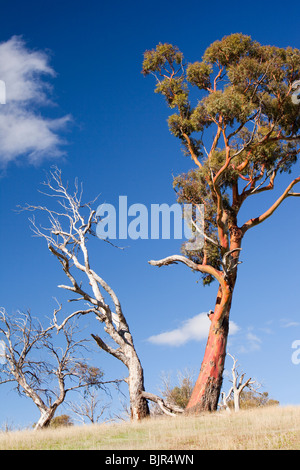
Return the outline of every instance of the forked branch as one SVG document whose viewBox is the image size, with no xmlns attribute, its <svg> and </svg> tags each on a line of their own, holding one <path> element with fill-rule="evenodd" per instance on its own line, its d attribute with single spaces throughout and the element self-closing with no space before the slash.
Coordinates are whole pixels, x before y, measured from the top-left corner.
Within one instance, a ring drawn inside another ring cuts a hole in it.
<svg viewBox="0 0 300 470">
<path fill-rule="evenodd" d="M 243 235 L 248 230 L 253 227 L 263 222 L 272 215 L 275 211 L 287 197 L 296 196 L 300 195 L 298 194 L 300 193 L 294 193 L 291 191 L 294 186 L 298 183 L 300 182 L 300 176 L 296 178 L 290 183 L 282 194 L 269 209 L 259 216 L 255 218 L 253 218 L 247 221 L 241 228 Z"/>
</svg>

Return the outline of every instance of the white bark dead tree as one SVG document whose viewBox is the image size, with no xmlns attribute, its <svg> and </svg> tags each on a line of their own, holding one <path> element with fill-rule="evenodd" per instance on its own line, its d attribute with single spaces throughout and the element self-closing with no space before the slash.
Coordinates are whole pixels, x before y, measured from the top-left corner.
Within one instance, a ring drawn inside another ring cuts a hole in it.
<svg viewBox="0 0 300 470">
<path fill-rule="evenodd" d="M 91 387 L 102 387 L 115 381 L 104 382 L 102 379 L 103 375 L 101 369 L 88 367 L 80 354 L 80 349 L 84 347 L 85 340 L 75 340 L 75 327 L 70 324 L 61 327 L 64 341 L 57 337 L 54 323 L 44 329 L 38 319 L 34 319 L 29 312 L 12 315 L 8 315 L 4 308 L 0 308 L 0 338 L 4 345 L 3 355 L 5 360 L 0 369 L 0 384 L 15 383 L 18 393 L 27 395 L 39 409 L 40 416 L 35 426 L 36 430 L 49 426 L 57 409 L 64 401 L 70 391 Z"/>
<path fill-rule="evenodd" d="M 27 205 L 21 209 L 32 211 L 41 211 L 47 215 L 49 226 L 45 228 L 37 225 L 34 217 L 30 219 L 35 235 L 46 239 L 50 252 L 55 256 L 62 266 L 64 272 L 71 284 L 57 286 L 79 296 L 69 301 L 85 301 L 88 307 L 73 313 L 65 319 L 64 324 L 72 317 L 93 313 L 104 326 L 104 330 L 114 342 L 116 346 L 112 346 L 97 334 L 91 334 L 100 348 L 122 362 L 128 370 L 128 376 L 125 380 L 128 385 L 132 420 L 139 420 L 149 415 L 148 399 L 152 400 L 156 396 L 152 394 L 145 396 L 143 369 L 134 345 L 133 338 L 123 312 L 119 298 L 107 282 L 92 268 L 87 245 L 88 237 L 95 235 L 94 227 L 98 222 L 95 211 L 91 206 L 95 201 L 86 204 L 82 203 L 82 188 L 79 189 L 77 181 L 75 181 L 75 190 L 73 194 L 68 190 L 68 186 L 63 183 L 60 169 L 54 168 L 44 184 L 48 192 L 43 194 L 55 199 L 59 206 L 60 210 L 52 210 L 47 207 Z M 82 284 L 82 274 L 87 282 L 86 288 Z M 113 311 L 109 305 L 113 305 Z"/>
<path fill-rule="evenodd" d="M 231 369 L 232 379 L 232 386 L 226 396 L 224 391 L 221 395 L 222 399 L 221 408 L 229 409 L 228 403 L 232 396 L 233 396 L 234 409 L 237 413 L 240 409 L 240 405 L 241 395 L 243 391 L 247 386 L 250 390 L 254 390 L 252 386 L 257 382 L 251 378 L 251 377 L 244 381 L 246 373 L 239 373 L 238 368 L 237 359 L 229 353 L 227 354 L 233 359 L 233 364 Z"/>
</svg>

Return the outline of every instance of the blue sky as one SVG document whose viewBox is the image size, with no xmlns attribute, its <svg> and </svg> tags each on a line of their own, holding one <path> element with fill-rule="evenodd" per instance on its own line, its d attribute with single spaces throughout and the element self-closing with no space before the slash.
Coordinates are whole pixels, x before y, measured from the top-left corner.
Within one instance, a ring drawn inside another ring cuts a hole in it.
<svg viewBox="0 0 300 470">
<path fill-rule="evenodd" d="M 169 133 L 166 121 L 169 112 L 160 96 L 153 94 L 154 81 L 141 75 L 143 52 L 161 42 L 169 42 L 178 46 L 188 61 L 199 60 L 208 45 L 228 34 L 241 32 L 264 44 L 300 48 L 299 21 L 295 9 L 283 8 L 282 2 L 252 2 L 250 7 L 237 2 L 202 2 L 156 1 L 149 3 L 133 1 L 104 2 L 100 1 L 12 1 L 1 6 L 0 31 L 0 69 L 5 75 L 7 60 L 16 60 L 15 74 L 10 77 L 16 88 L 9 88 L 16 107 L 8 102 L 0 112 L 0 158 L 2 175 L 0 180 L 1 242 L 1 305 L 10 311 L 31 309 L 32 313 L 42 318 L 50 314 L 55 306 L 53 298 L 65 299 L 57 286 L 64 278 L 57 263 L 50 256 L 43 241 L 32 237 L 26 213 L 18 214 L 14 211 L 18 204 L 39 203 L 41 196 L 37 190 L 51 164 L 56 163 L 70 182 L 76 177 L 83 181 L 85 198 L 89 200 L 101 192 L 100 201 L 117 204 L 119 195 L 127 195 L 129 204 L 175 203 L 175 195 L 172 188 L 172 177 L 191 168 L 191 161 L 183 157 L 177 141 Z M 290 198 L 286 201 L 271 219 L 247 233 L 243 244 L 242 259 L 230 317 L 236 327 L 229 341 L 229 352 L 237 356 L 244 371 L 261 382 L 272 397 L 284 404 L 300 404 L 300 366 L 292 363 L 292 342 L 300 338 L 299 282 L 299 200 Z M 171 266 L 159 269 L 149 266 L 148 261 L 180 252 L 179 240 L 131 240 L 126 251 L 117 250 L 95 239 L 93 243 L 94 266 L 118 293 L 144 367 L 146 390 L 157 392 L 162 371 L 172 373 L 175 381 L 177 371 L 189 366 L 198 375 L 206 342 L 201 334 L 196 338 L 189 334 L 200 315 L 214 307 L 217 284 L 204 288 L 195 275 L 184 266 Z M 28 400 L 21 399 L 6 386 L 0 389 L 0 425 L 7 419 L 22 425 L 35 420 L 39 414 Z M 269 207 L 293 175 L 283 177 L 273 193 L 260 196 L 248 203 L 241 216 L 241 222 Z M 94 362 L 103 367 L 108 376 L 113 377 L 126 373 L 121 364 L 104 354 L 95 353 Z M 178 329 L 185 332 L 186 341 L 179 345 L 148 342 L 149 337 Z M 39 69 L 48 88 L 37 87 L 34 92 L 22 79 L 28 66 Z M 26 126 L 17 136 L 11 135 L 7 122 L 20 125 L 20 116 L 26 119 Z"/>
</svg>

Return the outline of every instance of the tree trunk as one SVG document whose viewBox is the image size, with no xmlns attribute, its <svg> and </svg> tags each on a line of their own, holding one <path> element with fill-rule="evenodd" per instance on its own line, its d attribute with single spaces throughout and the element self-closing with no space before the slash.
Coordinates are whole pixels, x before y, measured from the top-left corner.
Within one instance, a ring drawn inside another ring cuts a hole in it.
<svg viewBox="0 0 300 470">
<path fill-rule="evenodd" d="M 234 408 L 235 412 L 238 412 L 240 409 L 240 395 L 239 391 L 235 389 L 234 392 Z"/>
<path fill-rule="evenodd" d="M 200 372 L 188 404 L 186 410 L 189 413 L 204 411 L 214 411 L 217 409 L 223 378 L 223 373 L 226 353 L 226 349 L 229 326 L 229 315 L 231 300 L 226 308 L 221 325 L 219 325 L 218 318 L 215 319 L 216 313 L 211 316 L 211 324 L 204 356 Z"/>
<path fill-rule="evenodd" d="M 37 430 L 45 428 L 49 426 L 54 416 L 56 409 L 56 407 L 50 407 L 52 408 L 42 409 L 40 410 L 41 414 L 39 419 L 37 423 L 35 425 L 34 430 Z"/>
<path fill-rule="evenodd" d="M 231 306 L 232 298 L 237 276 L 237 264 L 230 272 L 226 281 L 227 287 L 226 291 L 219 286 L 217 298 L 214 312 L 210 316 L 211 324 L 204 356 L 200 372 L 188 404 L 186 409 L 187 413 L 206 411 L 216 411 L 222 386 L 224 366 L 225 361 L 227 341 L 229 329 L 229 317 Z M 237 263 L 239 257 L 239 253 L 237 250 L 241 250 L 242 231 L 235 225 L 230 228 L 231 238 L 231 243 L 230 250 L 236 250 L 232 256 L 233 261 Z"/>
<path fill-rule="evenodd" d="M 106 330 L 114 340 L 120 346 L 118 349 L 114 349 L 109 346 L 98 336 L 93 334 L 91 335 L 95 340 L 99 346 L 99 347 L 112 355 L 121 361 L 128 368 L 128 377 L 124 380 L 128 384 L 131 414 L 131 420 L 139 420 L 149 416 L 150 412 L 146 398 L 143 397 L 144 387 L 144 375 L 142 366 L 134 346 L 132 337 L 125 319 L 123 319 L 122 323 L 117 332 L 114 328 L 109 325 L 107 326 Z"/>
<path fill-rule="evenodd" d="M 142 393 L 144 392 L 144 379 L 143 370 L 139 359 L 134 349 L 130 348 L 132 350 L 129 352 L 130 356 L 127 367 L 129 372 L 129 376 L 127 380 L 129 389 L 129 390 L 131 417 L 132 420 L 140 420 L 150 415 L 150 413 L 147 400 L 143 397 Z"/>
<path fill-rule="evenodd" d="M 34 427 L 34 430 L 42 429 L 43 428 L 48 427 L 50 423 L 54 416 L 56 410 L 58 406 L 63 400 L 62 398 L 61 402 L 56 402 L 51 406 L 47 406 L 42 399 L 35 390 L 28 385 L 25 378 L 23 374 L 18 371 L 17 376 L 19 385 L 22 387 L 27 397 L 33 400 L 34 403 L 38 408 L 40 412 L 40 417 Z"/>
</svg>

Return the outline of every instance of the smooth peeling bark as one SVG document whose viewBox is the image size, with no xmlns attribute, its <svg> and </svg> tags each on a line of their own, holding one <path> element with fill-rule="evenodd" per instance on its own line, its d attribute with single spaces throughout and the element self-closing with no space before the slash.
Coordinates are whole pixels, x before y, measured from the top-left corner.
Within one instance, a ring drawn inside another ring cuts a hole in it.
<svg viewBox="0 0 300 470">
<path fill-rule="evenodd" d="M 204 355 L 199 375 L 194 387 L 190 400 L 186 408 L 186 413 L 198 413 L 202 411 L 214 411 L 217 409 L 222 386 L 228 334 L 229 332 L 229 316 L 231 305 L 233 287 L 227 286 L 226 292 L 220 287 L 219 289 L 214 313 L 209 316 L 211 323 Z M 233 278 L 236 279 L 236 271 Z"/>
<path fill-rule="evenodd" d="M 225 281 L 225 273 L 217 270 L 211 266 L 207 265 L 199 265 L 185 257 L 180 255 L 175 255 L 156 261 L 148 261 L 152 266 L 163 266 L 181 262 L 196 271 L 204 273 L 211 274 L 219 282 L 219 286 L 214 313 L 209 316 L 211 321 L 207 344 L 200 372 L 189 402 L 186 408 L 186 412 L 190 413 L 204 411 L 215 411 L 217 407 L 222 385 L 227 340 L 229 329 L 229 316 L 233 292 L 236 281 L 237 273 L 237 265 L 239 257 L 239 250 L 241 249 L 242 233 L 240 228 L 235 225 L 229 228 L 231 235 L 230 255 L 232 260 L 236 264 L 234 268 L 227 272 L 229 278 Z"/>
<path fill-rule="evenodd" d="M 211 322 L 207 343 L 204 356 L 199 375 L 195 385 L 189 402 L 186 409 L 186 413 L 195 413 L 203 411 L 216 411 L 222 386 L 227 341 L 229 329 L 229 317 L 231 297 L 220 313 L 219 305 L 217 304 L 214 314 L 210 316 Z M 218 320 L 221 312 L 222 319 Z"/>
<path fill-rule="evenodd" d="M 209 316 L 211 323 L 204 356 L 199 375 L 194 388 L 189 402 L 186 409 L 187 413 L 206 411 L 215 411 L 217 408 L 222 386 L 224 366 L 225 362 L 227 341 L 229 330 L 229 318 L 231 307 L 233 293 L 237 277 L 237 264 L 230 273 L 227 281 L 223 278 L 218 291 L 214 313 Z M 234 224 L 229 229 L 231 237 L 231 241 L 230 248 L 233 261 L 238 262 L 243 235 L 241 229 Z"/>
</svg>

